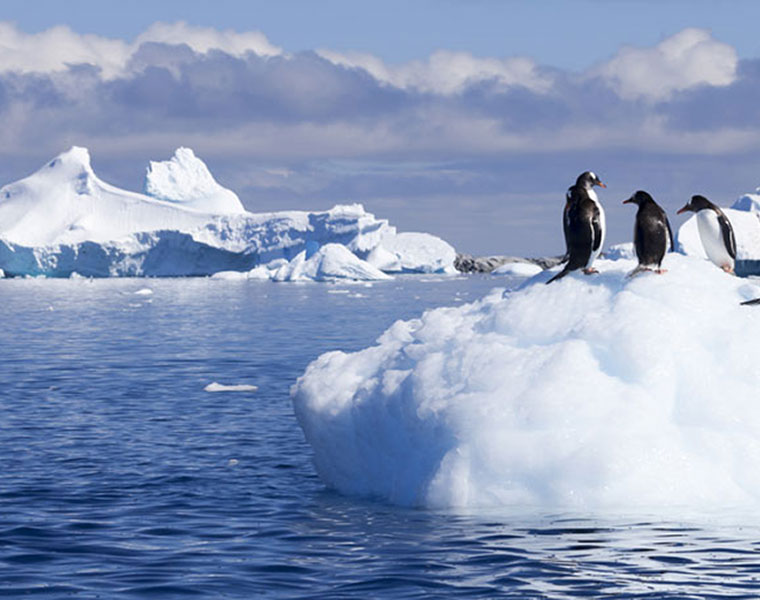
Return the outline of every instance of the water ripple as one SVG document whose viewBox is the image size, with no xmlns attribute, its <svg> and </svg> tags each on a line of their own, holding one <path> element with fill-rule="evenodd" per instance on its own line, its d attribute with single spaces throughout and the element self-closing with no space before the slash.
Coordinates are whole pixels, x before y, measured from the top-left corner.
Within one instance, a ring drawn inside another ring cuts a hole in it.
<svg viewBox="0 0 760 600">
<path fill-rule="evenodd" d="M 331 286 L 298 286 L 202 280 L 156 280 L 149 312 L 138 319 L 126 306 L 140 281 L 1 281 L 5 318 L 0 337 L 5 356 L 0 373 L 0 465 L 0 595 L 5 597 L 76 598 L 426 598 L 615 599 L 760 598 L 760 531 L 751 519 L 736 524 L 663 522 L 650 518 L 599 519 L 577 515 L 484 515 L 402 509 L 341 497 L 326 490 L 315 475 L 310 451 L 292 413 L 287 391 L 311 359 L 329 349 L 351 350 L 367 346 L 395 319 L 416 316 L 422 308 L 445 304 L 459 291 L 477 298 L 501 282 L 484 278 L 433 283 L 414 280 L 379 284 L 362 292 L 373 297 L 373 311 L 344 294 L 330 294 Z M 207 394 L 203 389 L 210 381 L 257 384 L 256 394 Z"/>
</svg>

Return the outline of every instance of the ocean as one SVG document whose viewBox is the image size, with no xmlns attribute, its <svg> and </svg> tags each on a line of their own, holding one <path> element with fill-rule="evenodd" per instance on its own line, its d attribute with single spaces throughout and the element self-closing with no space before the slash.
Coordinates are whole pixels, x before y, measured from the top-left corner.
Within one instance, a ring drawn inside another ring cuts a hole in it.
<svg viewBox="0 0 760 600">
<path fill-rule="evenodd" d="M 279 283 L 204 279 L 0 280 L 0 296 L 4 317 L 0 331 L 0 595 L 12 598 L 509 598 L 760 598 L 760 530 L 752 520 L 717 518 L 686 522 L 658 519 L 656 515 L 512 514 L 506 511 L 453 511 L 395 507 L 368 499 L 344 497 L 326 488 L 316 475 L 311 453 L 293 413 L 288 390 L 310 362 L 328 350 L 354 351 L 368 346 L 396 320 L 413 318 L 428 308 L 454 305 L 479 298 L 506 280 L 488 276 L 448 277 L 418 276 L 371 284 Z M 209 384 L 257 386 L 243 391 L 206 391 Z"/>
</svg>

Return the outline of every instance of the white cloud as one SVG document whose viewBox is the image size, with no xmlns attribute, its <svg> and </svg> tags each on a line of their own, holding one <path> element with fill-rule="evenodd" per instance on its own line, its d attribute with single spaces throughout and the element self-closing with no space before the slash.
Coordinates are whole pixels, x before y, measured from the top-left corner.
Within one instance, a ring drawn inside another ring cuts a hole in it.
<svg viewBox="0 0 760 600">
<path fill-rule="evenodd" d="M 676 92 L 703 85 L 718 86 L 727 86 L 735 81 L 738 59 L 736 51 L 732 46 L 715 40 L 707 30 L 689 28 L 669 37 L 653 48 L 624 47 L 608 62 L 592 70 L 589 75 L 603 77 L 624 100 L 646 99 L 650 101 L 667 100 Z"/>
<path fill-rule="evenodd" d="M 66 26 L 56 26 L 39 33 L 29 34 L 18 30 L 14 24 L 0 21 L 0 72 L 41 73 L 51 73 L 66 70 L 70 64 L 89 64 L 100 68 L 104 79 L 111 79 L 124 75 L 130 58 L 144 42 L 153 42 L 171 44 L 185 44 L 198 53 L 205 53 L 211 50 L 220 50 L 234 56 L 241 56 L 249 52 L 262 56 L 271 56 L 281 54 L 281 49 L 271 44 L 263 33 L 253 31 L 240 33 L 230 30 L 220 31 L 212 28 L 192 26 L 182 22 L 170 24 L 156 22 L 131 43 L 118 39 L 113 39 L 91 34 L 78 34 Z"/>
<path fill-rule="evenodd" d="M 419 91 L 447 95 L 459 93 L 470 85 L 485 81 L 494 81 L 505 87 L 520 86 L 538 93 L 546 92 L 551 88 L 552 80 L 539 72 L 536 62 L 528 58 L 519 57 L 502 59 L 494 58 L 478 58 L 469 53 L 440 50 L 434 53 L 425 61 L 413 61 L 399 65 L 389 65 L 373 55 L 357 53 L 340 53 L 328 50 L 318 50 L 319 55 L 335 64 L 352 68 L 364 69 L 380 82 L 403 89 L 415 89 Z"/>
<path fill-rule="evenodd" d="M 104 75 L 111 76 L 122 69 L 131 54 L 130 46 L 122 40 L 105 38 L 97 35 L 76 33 L 66 26 L 57 26 L 35 34 L 29 34 L 19 31 L 12 23 L 0 22 L 0 70 L 25 73 L 62 71 L 72 64 L 92 64 L 102 68 Z"/>
<path fill-rule="evenodd" d="M 234 56 L 241 56 L 249 52 L 262 56 L 274 56 L 282 54 L 282 49 L 271 44 L 268 39 L 263 33 L 256 31 L 243 32 L 239 33 L 229 29 L 221 31 L 213 28 L 192 26 L 184 22 L 170 23 L 163 23 L 159 22 L 152 25 L 143 33 L 137 37 L 132 47 L 134 49 L 144 42 L 153 42 L 171 44 L 186 44 L 199 53 L 205 53 L 211 50 L 219 50 Z"/>
<path fill-rule="evenodd" d="M 194 26 L 184 23 L 155 23 L 131 42 L 89 34 L 76 33 L 66 26 L 57 26 L 35 34 L 22 33 L 13 23 L 0 22 L 0 72 L 41 73 L 63 72 L 72 64 L 89 64 L 100 68 L 103 78 L 108 80 L 127 75 L 131 58 L 142 44 L 149 42 L 168 44 L 185 44 L 200 55 L 215 49 L 239 57 L 251 52 L 264 57 L 284 55 L 283 50 L 271 43 L 263 33 L 256 31 L 241 32 Z M 713 38 L 708 31 L 693 28 L 684 30 L 649 48 L 624 47 L 613 58 L 586 73 L 583 77 L 600 77 L 607 81 L 623 100 L 667 100 L 676 92 L 702 85 L 723 86 L 731 84 L 736 78 L 738 59 L 734 48 Z M 520 57 L 499 58 L 474 56 L 470 53 L 439 50 L 426 59 L 391 65 L 371 54 L 334 52 L 329 50 L 318 50 L 319 55 L 336 65 L 364 70 L 381 83 L 401 89 L 443 95 L 456 95 L 475 83 L 492 82 L 504 88 L 520 87 L 539 94 L 550 92 L 554 85 L 554 76 L 543 70 L 530 58 Z"/>
</svg>

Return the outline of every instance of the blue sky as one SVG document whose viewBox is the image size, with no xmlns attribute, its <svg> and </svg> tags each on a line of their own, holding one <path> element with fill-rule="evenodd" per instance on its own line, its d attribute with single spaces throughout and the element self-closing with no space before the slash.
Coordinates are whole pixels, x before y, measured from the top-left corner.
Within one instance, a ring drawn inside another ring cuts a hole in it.
<svg viewBox="0 0 760 600">
<path fill-rule="evenodd" d="M 560 215 L 565 191 L 581 170 L 595 169 L 610 186 L 601 195 L 608 208 L 610 243 L 629 241 L 634 214 L 619 203 L 636 189 L 648 189 L 672 215 L 692 193 L 703 193 L 724 205 L 760 185 L 760 101 L 760 49 L 755 25 L 760 21 L 760 3 L 743 1 L 557 1 L 433 0 L 368 2 L 329 1 L 99 2 L 72 0 L 65 2 L 3 0 L 0 15 L 0 109 L 5 124 L 0 134 L 0 182 L 17 180 L 73 144 L 90 147 L 96 172 L 110 183 L 140 190 L 148 160 L 167 159 L 178 145 L 191 146 L 223 184 L 235 190 L 250 210 L 324 209 L 338 202 L 358 202 L 403 230 L 424 230 L 440 235 L 464 252 L 536 255 L 562 252 Z"/>
</svg>

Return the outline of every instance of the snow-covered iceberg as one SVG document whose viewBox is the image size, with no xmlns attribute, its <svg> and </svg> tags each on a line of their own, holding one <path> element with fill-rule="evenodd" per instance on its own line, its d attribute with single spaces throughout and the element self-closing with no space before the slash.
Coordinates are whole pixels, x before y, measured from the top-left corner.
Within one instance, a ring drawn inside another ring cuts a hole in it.
<svg viewBox="0 0 760 600">
<path fill-rule="evenodd" d="M 215 279 L 257 279 L 279 281 L 328 281 L 351 280 L 359 281 L 392 279 L 391 277 L 365 261 L 360 259 L 344 246 L 340 244 L 330 243 L 323 246 L 303 251 L 291 260 L 277 259 L 246 272 L 231 272 L 227 271 L 214 274 Z"/>
<path fill-rule="evenodd" d="M 179 147 L 171 160 L 158 162 L 150 161 L 146 178 L 145 193 L 154 198 L 180 204 L 185 207 L 209 213 L 245 213 L 244 206 L 234 192 L 219 185 L 213 177 L 204 162 L 197 158 L 190 148 Z"/>
<path fill-rule="evenodd" d="M 760 337 L 760 309 L 739 302 L 760 296 L 760 285 L 726 274 L 705 260 L 669 253 L 663 263 L 669 273 L 626 277 L 636 264 L 634 260 L 599 261 L 600 276 L 585 276 L 577 272 L 552 285 L 544 285 L 552 272 L 541 273 L 510 294 L 497 290 L 480 301 L 463 306 L 430 310 L 416 320 L 395 322 L 371 347 L 355 353 L 329 352 L 315 360 L 292 388 L 296 416 L 313 450 L 318 473 L 328 486 L 347 494 L 379 498 L 392 503 L 438 507 L 507 507 L 511 509 L 632 510 L 729 509 L 734 506 L 760 507 L 760 371 L 757 367 L 757 341 Z"/>
<path fill-rule="evenodd" d="M 31 176 L 0 188 L 0 268 L 8 275 L 39 275 L 65 277 L 75 273 L 86 276 L 167 276 L 208 275 L 222 271 L 249 272 L 261 266 L 256 275 L 266 274 L 277 280 L 306 279 L 313 272 L 318 277 L 329 278 L 341 271 L 343 277 L 378 279 L 387 277 L 380 271 L 454 273 L 454 249 L 444 241 L 428 234 L 400 233 L 384 219 L 378 219 L 359 205 L 340 205 L 322 212 L 290 211 L 267 213 L 246 212 L 236 194 L 218 184 L 202 161 L 190 149 L 180 148 L 168 162 L 151 162 L 146 178 L 145 195 L 120 189 L 99 179 L 92 169 L 89 153 L 85 148 L 72 147 Z M 332 249 L 319 254 L 317 250 L 329 244 L 341 244 L 348 253 Z M 281 262 L 294 260 L 298 262 L 283 271 Z M 297 266 L 317 253 L 317 257 L 305 267 Z M 323 264 L 312 266 L 322 257 Z"/>
</svg>

